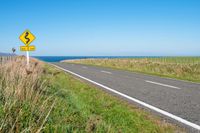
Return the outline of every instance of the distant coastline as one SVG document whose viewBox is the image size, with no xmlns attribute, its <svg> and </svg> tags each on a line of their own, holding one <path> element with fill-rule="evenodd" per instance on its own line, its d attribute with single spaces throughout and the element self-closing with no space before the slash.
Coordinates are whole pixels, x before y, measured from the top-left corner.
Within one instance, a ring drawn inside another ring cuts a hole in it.
<svg viewBox="0 0 200 133">
<path fill-rule="evenodd" d="M 109 58 L 107 59 L 120 58 L 157 58 L 162 56 L 33 56 L 33 57 L 46 62 L 58 62 L 66 60 L 70 60 L 83 59 L 104 59 Z"/>
<path fill-rule="evenodd" d="M 155 58 L 170 57 L 178 57 L 176 56 L 33 56 L 33 57 L 46 62 L 60 62 L 65 60 L 69 60 L 84 59 L 104 59 L 109 58 L 107 59 L 122 58 Z M 195 57 L 200 57 L 200 56 L 188 56 L 188 57 Z M 186 55 L 182 57 L 187 57 Z"/>
<path fill-rule="evenodd" d="M 16 56 L 16 54 L 8 53 L 4 53 L 0 52 L 0 56 Z"/>
</svg>

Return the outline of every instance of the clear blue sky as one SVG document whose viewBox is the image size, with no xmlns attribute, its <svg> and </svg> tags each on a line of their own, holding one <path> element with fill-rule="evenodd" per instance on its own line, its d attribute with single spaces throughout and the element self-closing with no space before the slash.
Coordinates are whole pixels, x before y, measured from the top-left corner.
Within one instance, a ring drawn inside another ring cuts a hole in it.
<svg viewBox="0 0 200 133">
<path fill-rule="evenodd" d="M 0 52 L 10 52 L 11 47 L 16 47 L 19 55 L 24 53 L 19 51 L 19 46 L 23 44 L 19 41 L 18 37 L 25 29 L 29 29 L 38 38 L 31 44 L 36 45 L 37 49 L 35 52 L 31 52 L 31 55 L 82 55 L 99 55 L 118 55 L 123 56 L 136 55 L 140 56 L 145 55 L 158 55 L 181 56 L 191 55 L 200 56 L 200 0 L 0 0 Z"/>
</svg>

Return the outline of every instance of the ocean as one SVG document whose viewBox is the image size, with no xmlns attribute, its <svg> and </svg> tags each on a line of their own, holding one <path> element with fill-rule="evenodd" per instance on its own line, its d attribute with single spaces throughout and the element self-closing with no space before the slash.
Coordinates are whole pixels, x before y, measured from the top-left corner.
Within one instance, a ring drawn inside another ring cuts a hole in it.
<svg viewBox="0 0 200 133">
<path fill-rule="evenodd" d="M 82 59 L 97 58 L 101 59 L 110 58 L 156 58 L 160 56 L 33 56 L 33 57 L 46 62 L 59 62 L 63 60 L 67 60 Z"/>
</svg>

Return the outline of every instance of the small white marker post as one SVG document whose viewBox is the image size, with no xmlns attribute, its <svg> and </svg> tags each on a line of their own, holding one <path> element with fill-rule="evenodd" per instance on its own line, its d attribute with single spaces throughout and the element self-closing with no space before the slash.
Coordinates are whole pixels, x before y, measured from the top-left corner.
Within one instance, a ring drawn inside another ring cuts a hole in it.
<svg viewBox="0 0 200 133">
<path fill-rule="evenodd" d="M 29 68 L 29 51 L 26 51 L 27 63 L 27 68 Z"/>
</svg>

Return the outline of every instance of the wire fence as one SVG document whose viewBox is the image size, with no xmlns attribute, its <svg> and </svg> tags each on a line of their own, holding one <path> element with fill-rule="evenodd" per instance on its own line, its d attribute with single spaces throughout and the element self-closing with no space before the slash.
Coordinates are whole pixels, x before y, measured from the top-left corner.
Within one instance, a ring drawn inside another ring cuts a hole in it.
<svg viewBox="0 0 200 133">
<path fill-rule="evenodd" d="M 16 56 L 0 56 L 0 63 L 2 64 L 10 61 L 14 61 L 16 58 Z"/>
</svg>

